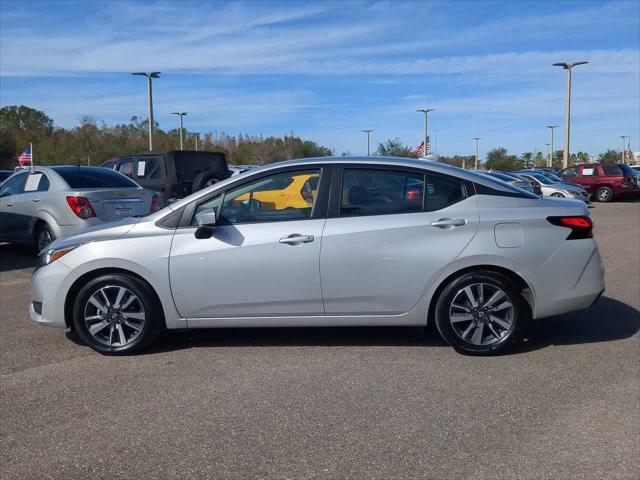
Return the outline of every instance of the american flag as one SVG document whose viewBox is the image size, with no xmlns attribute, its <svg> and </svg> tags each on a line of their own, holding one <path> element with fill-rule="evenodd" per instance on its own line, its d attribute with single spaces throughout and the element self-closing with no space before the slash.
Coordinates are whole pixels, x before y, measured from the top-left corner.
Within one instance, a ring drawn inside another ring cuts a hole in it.
<svg viewBox="0 0 640 480">
<path fill-rule="evenodd" d="M 427 137 L 426 153 L 425 150 L 424 141 L 419 144 L 416 148 L 414 152 L 415 154 L 420 155 L 425 155 L 429 153 L 430 147 L 429 137 Z"/>
<path fill-rule="evenodd" d="M 18 162 L 21 167 L 29 166 L 32 165 L 32 151 L 30 146 L 29 145 L 24 151 L 18 158 Z"/>
</svg>

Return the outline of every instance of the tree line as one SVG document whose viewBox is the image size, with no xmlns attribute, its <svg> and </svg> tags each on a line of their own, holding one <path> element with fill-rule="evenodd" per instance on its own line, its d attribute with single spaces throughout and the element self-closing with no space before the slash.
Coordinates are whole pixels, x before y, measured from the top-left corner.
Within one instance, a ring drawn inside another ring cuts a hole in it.
<svg viewBox="0 0 640 480">
<path fill-rule="evenodd" d="M 0 112 L 0 169 L 13 169 L 17 164 L 17 156 L 33 141 L 35 164 L 68 164 L 99 165 L 110 158 L 147 151 L 148 145 L 148 126 L 146 118 L 133 117 L 127 124 L 109 125 L 92 117 L 83 117 L 77 126 L 70 129 L 57 127 L 52 119 L 43 112 L 23 105 L 1 107 Z M 335 154 L 330 149 L 309 140 L 304 140 L 292 133 L 281 137 L 219 134 L 209 132 L 198 137 L 199 149 L 207 151 L 225 151 L 231 164 L 263 164 L 281 160 L 309 157 L 328 156 Z M 526 152 L 520 155 L 510 154 L 505 148 L 496 148 L 486 153 L 486 158 L 481 160 L 483 168 L 498 170 L 511 170 L 533 166 L 546 166 L 546 155 L 541 152 Z M 418 158 L 413 147 L 405 144 L 397 137 L 378 144 L 375 155 Z M 163 130 L 156 124 L 154 135 L 154 148 L 159 151 L 176 150 L 179 143 L 179 129 Z M 441 162 L 461 167 L 474 168 L 475 156 L 439 156 Z M 614 150 L 608 150 L 597 157 L 599 162 L 612 163 L 620 161 L 620 154 Z M 195 133 L 184 130 L 185 149 L 195 149 L 196 138 Z M 571 154 L 570 163 L 589 162 L 591 158 L 585 151 Z M 562 150 L 553 152 L 553 165 L 560 167 L 562 163 Z M 341 155 L 349 155 L 348 151 Z"/>
</svg>

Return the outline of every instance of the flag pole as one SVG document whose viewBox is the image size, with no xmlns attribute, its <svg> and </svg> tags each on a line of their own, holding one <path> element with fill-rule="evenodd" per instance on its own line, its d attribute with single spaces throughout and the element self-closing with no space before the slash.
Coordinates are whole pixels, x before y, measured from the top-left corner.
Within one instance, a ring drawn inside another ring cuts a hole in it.
<svg viewBox="0 0 640 480">
<path fill-rule="evenodd" d="M 31 169 L 33 172 L 34 163 L 33 146 L 32 142 L 30 142 L 31 161 Z"/>
</svg>

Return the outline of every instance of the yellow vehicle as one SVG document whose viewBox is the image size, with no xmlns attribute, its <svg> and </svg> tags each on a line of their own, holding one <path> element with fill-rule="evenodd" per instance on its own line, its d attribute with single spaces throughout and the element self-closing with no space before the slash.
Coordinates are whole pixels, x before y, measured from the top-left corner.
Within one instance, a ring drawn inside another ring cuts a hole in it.
<svg viewBox="0 0 640 480">
<path fill-rule="evenodd" d="M 283 210 L 289 208 L 295 208 L 302 209 L 312 207 L 316 194 L 319 178 L 319 174 L 302 174 L 301 173 L 291 176 L 280 176 L 276 183 L 272 182 L 259 189 L 254 190 L 251 194 L 251 199 L 260 202 L 260 210 Z M 246 193 L 235 198 L 234 202 L 241 203 L 250 200 L 250 194 Z"/>
</svg>

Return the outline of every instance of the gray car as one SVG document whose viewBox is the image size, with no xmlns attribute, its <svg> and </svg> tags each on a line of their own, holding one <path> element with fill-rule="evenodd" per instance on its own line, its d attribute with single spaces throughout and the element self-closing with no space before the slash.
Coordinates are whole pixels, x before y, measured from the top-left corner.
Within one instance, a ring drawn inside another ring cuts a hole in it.
<svg viewBox="0 0 640 480">
<path fill-rule="evenodd" d="M 519 172 L 516 174 L 533 182 L 537 182 L 541 188 L 543 196 L 547 197 L 566 198 L 579 200 L 588 203 L 590 199 L 589 194 L 582 187 L 575 185 L 570 185 L 566 183 L 559 183 L 554 181 L 542 174 L 537 172 Z"/>
<path fill-rule="evenodd" d="M 37 323 L 74 330 L 82 341 L 103 354 L 133 353 L 144 349 L 159 332 L 166 330 L 231 327 L 399 325 L 423 326 L 433 321 L 443 338 L 460 352 L 495 353 L 506 351 L 518 339 L 527 322 L 590 307 L 604 290 L 604 272 L 585 203 L 579 201 L 542 198 L 488 177 L 443 164 L 410 159 L 377 157 L 299 159 L 275 164 L 224 181 L 196 193 L 142 219 L 128 219 L 108 228 L 98 228 L 52 243 L 33 276 L 30 316 Z M 289 188 L 301 182 L 315 186 L 308 189 Z"/>
<path fill-rule="evenodd" d="M 152 191 L 144 189 L 125 176 L 112 170 L 96 167 L 56 166 L 19 170 L 0 185 L 0 241 L 33 245 L 39 252 L 55 239 L 78 232 L 85 228 L 128 217 L 145 215 L 159 208 L 159 198 Z"/>
</svg>

